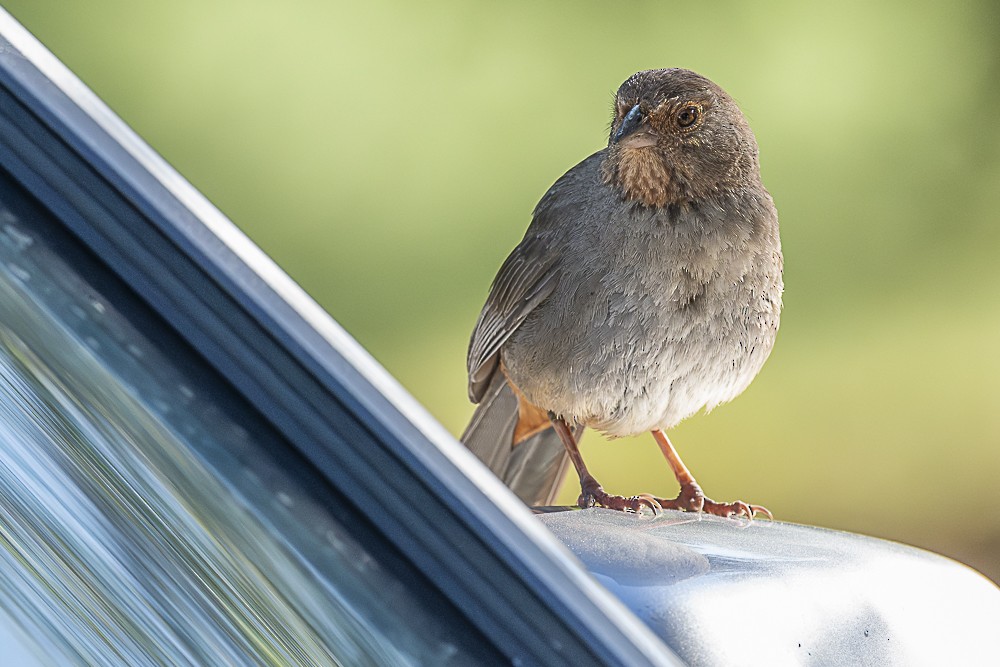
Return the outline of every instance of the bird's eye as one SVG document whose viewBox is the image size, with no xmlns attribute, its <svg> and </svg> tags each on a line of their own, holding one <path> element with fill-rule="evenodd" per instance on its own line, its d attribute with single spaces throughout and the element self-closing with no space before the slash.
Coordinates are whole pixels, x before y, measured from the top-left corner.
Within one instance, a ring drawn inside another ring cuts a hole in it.
<svg viewBox="0 0 1000 667">
<path fill-rule="evenodd" d="M 681 109 L 677 114 L 676 121 L 679 127 L 684 128 L 688 128 L 694 125 L 699 120 L 701 113 L 701 109 L 695 105 L 688 105 Z"/>
</svg>

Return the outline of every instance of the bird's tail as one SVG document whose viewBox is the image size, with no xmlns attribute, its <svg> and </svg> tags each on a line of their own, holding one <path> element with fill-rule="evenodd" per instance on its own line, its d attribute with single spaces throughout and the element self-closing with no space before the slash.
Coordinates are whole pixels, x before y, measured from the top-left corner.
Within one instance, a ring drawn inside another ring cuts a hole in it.
<svg viewBox="0 0 1000 667">
<path fill-rule="evenodd" d="M 511 490 L 529 506 L 552 505 L 564 477 L 568 461 L 564 446 L 553 428 L 547 428 L 515 445 L 513 441 L 513 433 L 519 417 L 517 400 L 502 374 L 497 372 L 476 410 L 460 440 L 506 484 Z"/>
</svg>

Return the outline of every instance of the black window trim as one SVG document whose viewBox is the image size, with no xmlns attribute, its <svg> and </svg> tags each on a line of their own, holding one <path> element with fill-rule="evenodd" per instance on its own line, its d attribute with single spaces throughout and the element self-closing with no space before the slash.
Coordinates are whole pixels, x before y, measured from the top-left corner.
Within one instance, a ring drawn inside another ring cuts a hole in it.
<svg viewBox="0 0 1000 667">
<path fill-rule="evenodd" d="M 680 660 L 620 602 L 592 580 L 565 548 L 334 321 L 208 201 L 169 166 L 13 18 L 0 9 L 0 165 L 47 207 L 260 411 L 332 484 L 357 500 L 379 530 L 447 596 L 507 657 L 525 664 L 681 665 Z"/>
</svg>

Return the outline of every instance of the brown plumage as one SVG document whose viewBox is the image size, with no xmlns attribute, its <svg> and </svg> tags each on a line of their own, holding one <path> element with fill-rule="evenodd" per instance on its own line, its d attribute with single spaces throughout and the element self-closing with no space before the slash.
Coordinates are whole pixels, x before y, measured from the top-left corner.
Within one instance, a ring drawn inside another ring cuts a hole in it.
<svg viewBox="0 0 1000 667">
<path fill-rule="evenodd" d="M 581 476 L 580 506 L 598 505 L 635 511 L 664 507 L 750 516 L 765 509 L 744 503 L 719 503 L 706 499 L 663 432 L 700 409 L 709 409 L 740 394 L 759 371 L 774 344 L 781 306 L 782 262 L 775 207 L 760 179 L 756 140 L 738 107 L 720 87 L 687 69 L 641 71 L 628 79 L 618 90 L 608 147 L 584 160 L 556 182 L 539 202 L 524 238 L 501 266 L 471 338 L 468 359 L 470 399 L 481 403 L 462 439 L 529 504 L 552 501 L 564 461 L 559 442 Z M 576 443 L 584 426 L 614 437 L 652 432 L 682 488 L 678 497 L 670 500 L 647 495 L 626 497 L 606 493 L 586 469 Z"/>
</svg>

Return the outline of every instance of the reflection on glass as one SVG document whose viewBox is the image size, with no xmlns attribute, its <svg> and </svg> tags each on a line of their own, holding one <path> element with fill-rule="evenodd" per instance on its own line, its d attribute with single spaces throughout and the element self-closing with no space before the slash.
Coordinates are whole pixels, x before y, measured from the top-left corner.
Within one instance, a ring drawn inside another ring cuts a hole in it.
<svg viewBox="0 0 1000 667">
<path fill-rule="evenodd" d="M 44 659 L 62 664 L 266 664 L 270 665 L 467 664 L 483 658 L 471 654 L 485 649 L 446 624 L 422 598 L 370 555 L 322 505 L 320 483 L 298 462 L 274 463 L 276 435 L 232 400 L 222 403 L 187 351 L 163 349 L 136 329 L 114 305 L 48 247 L 34 219 L 43 214 L 14 190 L 0 190 L 0 588 L 0 605 L 34 641 Z"/>
</svg>

